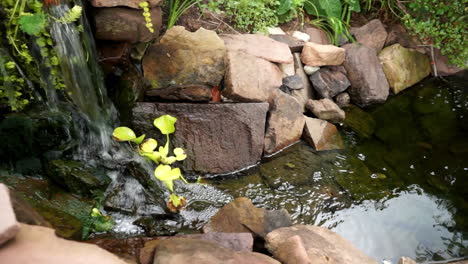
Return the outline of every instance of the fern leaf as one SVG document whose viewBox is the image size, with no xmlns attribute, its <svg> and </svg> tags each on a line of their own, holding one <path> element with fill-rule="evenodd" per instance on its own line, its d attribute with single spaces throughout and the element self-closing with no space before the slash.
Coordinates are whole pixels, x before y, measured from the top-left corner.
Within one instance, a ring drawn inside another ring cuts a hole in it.
<svg viewBox="0 0 468 264">
<path fill-rule="evenodd" d="M 44 30 L 47 25 L 47 20 L 45 14 L 41 12 L 42 13 L 30 14 L 24 14 L 19 20 L 19 26 L 22 31 L 30 35 L 35 35 L 37 36 L 40 32 Z"/>
<path fill-rule="evenodd" d="M 81 17 L 82 11 L 82 7 L 77 5 L 76 4 L 73 8 L 68 11 L 65 15 L 58 19 L 56 20 L 62 23 L 71 23 L 76 21 Z"/>
</svg>

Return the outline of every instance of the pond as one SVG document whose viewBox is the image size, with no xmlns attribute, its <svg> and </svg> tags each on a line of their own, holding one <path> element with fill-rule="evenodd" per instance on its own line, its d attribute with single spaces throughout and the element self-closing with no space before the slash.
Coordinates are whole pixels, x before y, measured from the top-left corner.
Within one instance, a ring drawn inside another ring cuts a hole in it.
<svg viewBox="0 0 468 264">
<path fill-rule="evenodd" d="M 296 223 L 321 225 L 330 228 L 349 240 L 357 247 L 378 260 L 386 259 L 396 263 L 400 256 L 408 256 L 422 262 L 452 259 L 468 255 L 468 91 L 461 80 L 452 80 L 448 83 L 436 80 L 427 80 L 422 83 L 392 98 L 386 104 L 362 111 L 356 108 L 347 108 L 348 120 L 342 128 L 343 136 L 347 144 L 346 150 L 322 152 L 316 152 L 304 143 L 299 143 L 276 155 L 267 159 L 255 168 L 233 175 L 211 179 L 209 183 L 233 197 L 245 196 L 250 198 L 257 206 L 270 209 L 286 208 Z"/>
</svg>

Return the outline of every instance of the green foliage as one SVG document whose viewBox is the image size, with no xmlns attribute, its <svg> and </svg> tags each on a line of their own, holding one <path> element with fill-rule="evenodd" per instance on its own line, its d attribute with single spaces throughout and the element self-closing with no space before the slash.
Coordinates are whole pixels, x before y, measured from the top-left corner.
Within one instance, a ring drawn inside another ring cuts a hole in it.
<svg viewBox="0 0 468 264">
<path fill-rule="evenodd" d="M 144 18 L 146 23 L 145 25 L 150 32 L 153 33 L 154 31 L 154 30 L 151 18 L 151 14 L 149 11 L 149 5 L 147 1 L 145 0 L 139 2 L 139 6 L 143 9 L 143 14 L 142 14 Z"/>
<path fill-rule="evenodd" d="M 24 14 L 19 20 L 20 29 L 27 34 L 36 36 L 44 30 L 48 22 L 44 13 L 40 12 L 41 13 L 31 14 Z"/>
<path fill-rule="evenodd" d="M 224 0 L 223 5 L 227 15 L 232 19 L 238 28 L 249 32 L 253 32 L 264 31 L 268 27 L 274 26 L 279 23 L 279 19 L 276 11 L 280 4 L 279 1 L 263 0 Z"/>
<path fill-rule="evenodd" d="M 78 20 L 81 15 L 82 8 L 78 6 L 73 7 L 63 18 L 55 18 L 48 15 L 43 7 L 42 1 L 38 0 L 0 0 L 1 12 L 6 15 L 0 17 L 0 103 L 8 104 L 12 111 L 20 111 L 33 99 L 32 92 L 35 87 L 42 87 L 46 84 L 51 84 L 58 89 L 63 89 L 65 86 L 62 79 L 60 71 L 59 62 L 55 51 L 53 41 L 49 33 L 49 17 L 63 23 L 70 23 Z M 31 52 L 37 50 L 38 55 L 33 56 Z"/>
<path fill-rule="evenodd" d="M 106 216 L 101 213 L 98 208 L 93 208 L 89 217 L 84 221 L 83 226 L 83 230 L 82 237 L 83 239 L 87 239 L 91 233 L 100 232 L 105 232 L 111 230 L 115 223 L 110 216 Z"/>
<path fill-rule="evenodd" d="M 127 141 L 134 142 L 137 146 L 137 150 L 140 155 L 158 164 L 154 172 L 154 176 L 159 180 L 170 190 L 171 194 L 169 198 L 169 208 L 174 211 L 179 210 L 184 204 L 185 199 L 175 194 L 173 180 L 180 180 L 187 183 L 179 168 L 173 168 L 169 166 L 177 161 L 183 161 L 187 157 L 183 149 L 179 148 L 174 148 L 173 151 L 174 156 L 169 156 L 169 144 L 170 140 L 169 135 L 175 132 L 175 124 L 177 120 L 176 118 L 169 115 L 163 115 L 153 121 L 154 126 L 160 130 L 161 134 L 166 135 L 166 143 L 164 147 L 160 146 L 157 152 L 156 150 L 158 143 L 155 139 L 149 138 L 143 141 L 145 134 L 137 138 L 133 130 L 127 127 L 119 127 L 114 130 L 113 137 L 116 141 L 122 142 Z"/>
<path fill-rule="evenodd" d="M 183 13 L 184 13 L 191 7 L 197 3 L 197 0 L 169 0 L 167 1 L 166 1 L 168 9 L 168 20 L 167 29 L 169 29 L 174 26 L 177 21 Z"/>
<path fill-rule="evenodd" d="M 468 46 L 466 36 L 468 35 L 467 24 L 467 18 L 466 14 L 468 10 L 467 6 L 468 0 L 414 0 L 407 4 L 408 12 L 403 16 L 403 21 L 406 27 L 419 38 L 428 43 L 432 43 L 437 48 L 441 49 L 441 53 L 449 58 L 449 62 L 460 67 L 465 68 L 468 60 Z"/>
</svg>

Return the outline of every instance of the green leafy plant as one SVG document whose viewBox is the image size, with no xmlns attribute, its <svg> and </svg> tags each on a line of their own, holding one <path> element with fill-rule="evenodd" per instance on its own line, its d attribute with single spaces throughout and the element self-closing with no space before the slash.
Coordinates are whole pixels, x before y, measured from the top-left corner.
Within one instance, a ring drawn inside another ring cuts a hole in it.
<svg viewBox="0 0 468 264">
<path fill-rule="evenodd" d="M 175 124 L 177 120 L 176 118 L 169 115 L 164 115 L 153 120 L 153 125 L 160 130 L 161 134 L 166 135 L 166 142 L 164 146 L 159 146 L 157 151 L 158 143 L 153 137 L 145 139 L 145 135 L 138 137 L 129 127 L 119 127 L 114 130 L 113 137 L 116 141 L 123 142 L 132 142 L 136 144 L 138 153 L 142 156 L 158 164 L 154 172 L 154 176 L 166 186 L 171 193 L 168 204 L 168 208 L 172 211 L 176 212 L 185 205 L 185 198 L 176 194 L 174 190 L 174 180 L 180 180 L 187 183 L 181 172 L 180 168 L 172 168 L 171 165 L 177 161 L 183 161 L 187 157 L 183 149 L 179 148 L 173 148 L 173 155 L 169 155 L 170 147 L 169 143 L 171 139 L 169 135 L 175 132 Z"/>
<path fill-rule="evenodd" d="M 442 54 L 448 57 L 449 62 L 462 68 L 466 68 L 468 60 L 468 46 L 467 37 L 468 33 L 467 24 L 467 13 L 468 9 L 466 0 L 415 0 L 406 4 L 406 8 L 402 10 L 404 11 L 403 21 L 406 27 L 416 36 L 427 44 L 431 44 L 435 47 L 440 49 Z"/>
<path fill-rule="evenodd" d="M 167 1 L 166 1 L 168 8 L 168 21 L 167 28 L 169 29 L 174 26 L 177 21 L 183 13 L 184 13 L 190 8 L 197 3 L 197 0 L 169 0 Z"/>
<path fill-rule="evenodd" d="M 105 232 L 111 230 L 115 224 L 115 223 L 110 216 L 106 216 L 101 213 L 98 208 L 93 208 L 88 218 L 84 221 L 83 226 L 83 230 L 82 237 L 83 239 L 87 239 L 91 233 L 100 232 Z"/>
<path fill-rule="evenodd" d="M 12 111 L 21 111 L 31 100 L 40 98 L 33 97 L 33 90 L 46 85 L 50 84 L 59 89 L 65 88 L 60 72 L 59 62 L 55 50 L 53 41 L 49 32 L 50 26 L 50 18 L 62 23 L 71 23 L 77 21 L 81 15 L 81 6 L 75 6 L 64 16 L 60 18 L 56 18 L 48 15 L 41 1 L 37 0 L 0 0 L 0 5 L 5 16 L 0 17 L 0 102 L 9 105 Z M 33 55 L 32 51 L 39 50 Z"/>
</svg>

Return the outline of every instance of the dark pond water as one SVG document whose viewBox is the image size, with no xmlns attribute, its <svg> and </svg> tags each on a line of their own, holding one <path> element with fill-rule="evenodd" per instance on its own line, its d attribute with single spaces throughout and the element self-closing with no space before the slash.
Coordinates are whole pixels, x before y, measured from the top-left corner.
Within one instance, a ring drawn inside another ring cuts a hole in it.
<svg viewBox="0 0 468 264">
<path fill-rule="evenodd" d="M 328 227 L 342 235 L 367 254 L 379 260 L 387 259 L 396 264 L 400 256 L 408 256 L 422 262 L 449 259 L 468 256 L 468 92 L 462 80 L 453 80 L 449 83 L 433 80 L 426 81 L 392 98 L 385 104 L 363 112 L 356 108 L 347 109 L 348 120 L 341 130 L 348 146 L 345 151 L 315 152 L 307 145 L 300 143 L 267 160 L 257 167 L 229 178 L 210 180 L 211 184 L 233 197 L 247 196 L 258 206 L 271 209 L 286 208 L 296 223 L 313 224 Z"/>
</svg>

